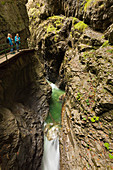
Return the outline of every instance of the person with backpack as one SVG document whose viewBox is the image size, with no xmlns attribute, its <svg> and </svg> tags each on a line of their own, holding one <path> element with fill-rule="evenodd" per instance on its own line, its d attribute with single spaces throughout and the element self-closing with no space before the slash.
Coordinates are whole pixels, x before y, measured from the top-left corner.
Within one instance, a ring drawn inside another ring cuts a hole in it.
<svg viewBox="0 0 113 170">
<path fill-rule="evenodd" d="M 7 40 L 7 41 L 9 44 L 11 48 L 10 51 L 11 54 L 13 54 L 13 44 L 12 39 L 12 35 L 8 33 Z"/>
<path fill-rule="evenodd" d="M 15 37 L 15 41 L 17 52 L 19 52 L 19 50 L 20 38 L 18 32 Z"/>
</svg>

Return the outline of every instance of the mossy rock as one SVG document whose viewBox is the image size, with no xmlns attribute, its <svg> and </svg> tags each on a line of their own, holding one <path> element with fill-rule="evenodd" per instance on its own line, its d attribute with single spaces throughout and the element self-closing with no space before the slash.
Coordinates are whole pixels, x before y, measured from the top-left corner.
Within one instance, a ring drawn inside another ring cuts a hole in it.
<svg viewBox="0 0 113 170">
<path fill-rule="evenodd" d="M 48 18 L 49 19 L 50 19 L 55 20 L 53 19 L 58 20 L 62 20 L 66 17 L 64 16 L 59 16 L 55 15 Z"/>
<path fill-rule="evenodd" d="M 74 25 L 74 29 L 81 30 L 79 31 L 83 31 L 89 26 L 82 21 L 80 21 L 80 22 Z"/>
<path fill-rule="evenodd" d="M 1 5 L 5 5 L 7 3 L 5 1 L 1 1 Z"/>
<path fill-rule="evenodd" d="M 56 32 L 56 28 L 51 24 L 49 24 L 47 28 L 47 33 L 52 32 Z"/>
</svg>

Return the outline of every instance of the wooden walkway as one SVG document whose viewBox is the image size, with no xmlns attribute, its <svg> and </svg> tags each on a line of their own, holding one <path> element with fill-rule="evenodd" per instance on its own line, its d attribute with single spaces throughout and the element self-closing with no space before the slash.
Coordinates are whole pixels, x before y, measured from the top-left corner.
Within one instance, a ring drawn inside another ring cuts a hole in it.
<svg viewBox="0 0 113 170">
<path fill-rule="evenodd" d="M 0 64 L 1 64 L 16 56 L 17 55 L 18 55 L 26 51 L 26 52 L 36 50 L 34 49 L 22 49 L 21 51 L 20 49 L 18 53 L 15 49 L 14 54 L 10 54 L 10 53 L 11 52 L 7 53 L 7 59 L 5 55 L 5 54 L 0 55 Z"/>
</svg>

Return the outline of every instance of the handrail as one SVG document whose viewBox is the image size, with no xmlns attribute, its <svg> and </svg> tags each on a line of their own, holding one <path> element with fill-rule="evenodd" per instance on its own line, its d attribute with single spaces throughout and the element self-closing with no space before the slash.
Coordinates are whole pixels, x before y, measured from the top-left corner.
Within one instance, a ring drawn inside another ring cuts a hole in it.
<svg viewBox="0 0 113 170">
<path fill-rule="evenodd" d="M 12 46 L 8 47 L 10 45 L 7 43 L 3 43 L 5 44 L 1 44 L 0 47 L 3 47 L 1 48 L 0 49 L 0 59 L 4 58 L 5 56 L 7 61 L 8 60 L 7 56 L 10 54 L 8 53 L 11 49 L 12 47 L 14 49 L 16 46 L 17 45 L 14 45 L 11 47 Z M 23 48 L 22 47 L 23 43 L 20 43 L 19 45 L 19 49 L 22 50 Z M 15 50 L 11 51 L 13 52 Z M 35 48 L 34 46 L 33 48 Z M 6 48 L 7 47 L 9 48 Z M 29 48 L 29 47 L 28 46 L 28 48 Z M 2 55 L 3 54 L 5 55 Z"/>
<path fill-rule="evenodd" d="M 6 61 L 8 59 L 7 56 L 8 54 L 6 53 L 10 51 L 8 50 L 11 50 L 11 48 L 15 48 L 16 46 L 17 45 L 13 45 L 13 47 L 9 46 L 11 47 L 5 48 L 4 49 L 4 45 L 5 47 L 10 45 L 7 43 L 3 44 L 1 44 L 0 47 L 2 47 L 1 52 L 0 50 L 0 55 L 5 53 L 5 56 L 1 56 L 0 57 L 1 60 L 2 58 L 6 57 Z M 19 47 L 20 45 L 20 49 L 22 49 L 22 44 L 20 43 Z"/>
</svg>

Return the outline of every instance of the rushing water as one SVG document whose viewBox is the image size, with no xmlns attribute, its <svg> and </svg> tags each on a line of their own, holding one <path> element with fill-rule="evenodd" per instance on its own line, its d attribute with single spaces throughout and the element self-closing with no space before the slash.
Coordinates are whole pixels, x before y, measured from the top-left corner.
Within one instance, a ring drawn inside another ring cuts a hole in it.
<svg viewBox="0 0 113 170">
<path fill-rule="evenodd" d="M 58 137 L 55 139 L 49 141 L 45 135 L 44 140 L 44 152 L 42 164 L 42 170 L 59 170 L 59 161 L 60 157 L 59 148 L 59 141 Z"/>
<path fill-rule="evenodd" d="M 62 103 L 59 99 L 60 96 L 64 94 L 64 91 L 60 90 L 55 84 L 51 83 L 50 84 L 52 88 L 52 96 L 50 102 L 50 115 L 47 117 L 46 122 L 49 123 L 53 122 L 54 123 L 52 119 L 51 120 L 51 115 L 52 117 L 55 121 L 55 122 L 60 123 L 61 119 L 61 111 Z"/>
<path fill-rule="evenodd" d="M 42 163 L 42 170 L 59 170 L 59 162 L 60 158 L 59 145 L 59 138 L 58 136 L 59 126 L 61 119 L 61 111 L 62 103 L 59 99 L 60 96 L 64 94 L 64 92 L 57 88 L 57 86 L 52 83 L 50 83 L 50 84 L 52 88 L 52 95 L 50 103 L 50 113 L 47 118 L 46 121 L 45 128 L 44 145 L 44 151 Z"/>
</svg>

